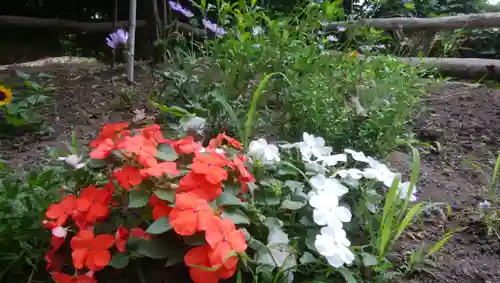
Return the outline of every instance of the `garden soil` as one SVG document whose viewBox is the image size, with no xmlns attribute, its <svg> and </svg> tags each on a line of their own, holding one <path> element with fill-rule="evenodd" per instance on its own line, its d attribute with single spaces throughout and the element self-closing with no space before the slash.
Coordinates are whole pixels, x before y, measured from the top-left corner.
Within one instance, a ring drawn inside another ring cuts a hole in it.
<svg viewBox="0 0 500 283">
<path fill-rule="evenodd" d="M 420 147 L 422 161 L 420 179 L 418 185 L 418 196 L 420 200 L 448 203 L 453 207 L 449 216 L 444 209 L 436 209 L 425 214 L 422 223 L 413 226 L 402 238 L 400 244 L 392 257 L 403 262 L 408 259 L 408 253 L 422 246 L 428 246 L 439 240 L 445 232 L 457 229 L 454 235 L 441 251 L 433 255 L 434 266 L 423 266 L 422 270 L 400 282 L 490 282 L 500 282 L 500 243 L 495 235 L 488 237 L 478 220 L 480 216 L 471 212 L 480 200 L 481 190 L 487 183 L 496 159 L 496 153 L 500 148 L 500 91 L 483 87 L 473 87 L 469 85 L 450 84 L 431 90 L 413 128 L 416 137 L 428 145 Z M 147 114 L 154 116 L 154 112 L 146 103 L 148 95 L 154 90 L 154 78 L 141 68 L 137 68 L 137 84 L 132 88 L 125 83 L 123 66 L 112 69 L 102 65 L 91 64 L 77 65 L 73 64 L 21 68 L 24 72 L 36 75 L 40 72 L 55 75 L 53 79 L 44 79 L 42 83 L 56 88 L 52 95 L 53 105 L 46 110 L 47 124 L 53 128 L 53 133 L 40 135 L 31 132 L 0 139 L 0 156 L 12 166 L 25 169 L 46 163 L 46 149 L 52 147 L 62 148 L 63 142 L 70 142 L 72 130 L 76 131 L 79 145 L 84 146 L 96 136 L 98 130 L 104 123 L 132 119 L 134 109 L 145 109 Z M 390 154 L 388 159 L 393 167 L 407 173 L 411 163 L 409 154 L 403 150 Z M 0 81 L 9 81 L 15 76 L 12 69 L 0 71 Z M 156 274 L 148 283 L 174 282 Z M 132 106 L 124 104 L 120 96 L 127 95 L 132 98 Z"/>
</svg>

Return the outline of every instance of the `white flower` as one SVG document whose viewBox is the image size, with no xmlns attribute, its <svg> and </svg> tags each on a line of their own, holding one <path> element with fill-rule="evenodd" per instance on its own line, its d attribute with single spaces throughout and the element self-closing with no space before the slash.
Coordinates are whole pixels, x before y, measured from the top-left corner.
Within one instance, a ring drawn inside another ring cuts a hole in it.
<svg viewBox="0 0 500 283">
<path fill-rule="evenodd" d="M 65 163 L 76 169 L 79 169 L 85 166 L 87 164 L 85 163 L 80 163 L 80 162 L 82 159 L 82 157 L 81 157 L 74 154 L 64 157 L 59 157 L 58 160 L 63 161 L 67 162 Z"/>
<path fill-rule="evenodd" d="M 304 165 L 307 172 L 313 172 L 319 174 L 325 174 L 326 172 L 326 168 L 322 165 L 317 162 L 313 161 L 304 161 Z"/>
<path fill-rule="evenodd" d="M 347 29 L 345 27 L 341 26 L 337 26 L 337 30 L 340 32 L 343 32 Z"/>
<path fill-rule="evenodd" d="M 320 161 L 326 166 L 334 166 L 338 164 L 336 163 L 343 162 L 347 162 L 347 156 L 344 154 L 336 154 L 334 155 L 322 156 L 318 158 L 318 161 Z"/>
<path fill-rule="evenodd" d="M 315 223 L 321 226 L 327 226 L 340 229 L 343 225 L 342 222 L 348 222 L 352 219 L 352 214 L 348 208 L 342 206 L 338 206 L 339 198 L 331 191 L 325 191 L 311 196 L 309 200 L 309 204 L 314 208 L 313 213 L 313 219 Z"/>
<path fill-rule="evenodd" d="M 398 190 L 398 194 L 399 198 L 405 200 L 410 190 L 409 185 L 410 187 L 410 182 L 403 182 L 399 184 Z M 417 189 L 415 184 L 411 190 L 411 194 L 408 201 L 413 202 L 417 200 L 416 195 Z"/>
<path fill-rule="evenodd" d="M 190 131 L 194 132 L 199 135 L 203 135 L 206 127 L 206 120 L 203 118 L 196 116 L 191 116 L 183 118 L 180 121 L 180 127 L 181 127 L 183 131 Z"/>
<path fill-rule="evenodd" d="M 135 115 L 134 116 L 132 120 L 134 121 L 132 122 L 138 122 L 144 120 L 146 118 L 146 114 L 144 109 L 136 109 L 133 111 Z"/>
<path fill-rule="evenodd" d="M 327 178 L 323 175 L 322 174 L 318 174 L 314 176 L 309 180 L 314 190 L 309 193 L 312 194 L 318 194 L 324 191 L 331 191 L 335 196 L 340 197 L 348 192 L 348 188 L 343 185 L 342 185 L 340 181 L 333 177 Z"/>
<path fill-rule="evenodd" d="M 358 169 L 354 168 L 351 168 L 347 169 L 342 169 L 335 172 L 335 175 L 337 175 L 344 179 L 349 177 L 350 179 L 357 180 L 361 179 L 364 176 L 362 171 Z"/>
<path fill-rule="evenodd" d="M 337 37 L 333 35 L 329 35 L 328 37 L 327 35 L 327 40 L 331 42 L 337 42 L 338 40 L 338 38 Z"/>
<path fill-rule="evenodd" d="M 252 28 L 252 35 L 256 36 L 261 34 L 265 31 L 264 30 L 263 28 L 259 26 L 256 26 Z"/>
<path fill-rule="evenodd" d="M 312 156 L 318 158 L 324 156 L 330 155 L 332 151 L 332 147 L 325 147 L 325 140 L 321 137 L 315 137 L 314 135 L 310 135 L 304 131 L 303 136 L 303 142 L 299 143 L 298 146 L 302 156 L 303 160 L 310 160 Z"/>
<path fill-rule="evenodd" d="M 261 138 L 262 139 L 255 140 L 250 143 L 249 148 L 248 155 L 253 158 L 260 161 L 265 164 L 279 162 L 280 160 L 280 156 L 279 152 L 278 147 L 272 144 L 268 144 L 266 140 Z"/>
<path fill-rule="evenodd" d="M 486 201 L 482 201 L 478 203 L 478 207 L 484 210 L 489 209 L 491 205 L 491 203 L 489 201 L 485 200 Z"/>
<path fill-rule="evenodd" d="M 332 227 L 323 227 L 320 234 L 316 236 L 315 247 L 319 253 L 325 257 L 331 266 L 337 268 L 341 267 L 345 264 L 351 264 L 354 260 L 354 254 L 349 250 L 350 242 L 346 236 L 346 232 L 342 229 L 336 229 Z"/>
<path fill-rule="evenodd" d="M 371 179 L 375 179 L 379 181 L 384 183 L 385 186 L 390 187 L 396 176 L 396 173 L 393 172 L 389 170 L 389 169 L 386 165 L 379 162 L 373 158 L 368 156 L 367 161 L 367 162 L 370 166 L 370 167 L 363 170 L 363 176 L 366 178 Z"/>
<path fill-rule="evenodd" d="M 351 155 L 354 160 L 361 162 L 368 163 L 368 159 L 367 158 L 363 152 L 359 152 L 349 149 L 344 149 L 344 153 L 345 152 Z"/>
<path fill-rule="evenodd" d="M 52 229 L 52 235 L 59 238 L 65 238 L 67 234 L 67 229 L 60 226 L 58 226 Z"/>
</svg>

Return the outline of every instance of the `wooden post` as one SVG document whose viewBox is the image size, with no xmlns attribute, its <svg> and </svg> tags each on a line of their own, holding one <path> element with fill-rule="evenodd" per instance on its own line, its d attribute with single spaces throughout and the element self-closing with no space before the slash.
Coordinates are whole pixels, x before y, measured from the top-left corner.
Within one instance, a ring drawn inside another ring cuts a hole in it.
<svg viewBox="0 0 500 283">
<path fill-rule="evenodd" d="M 129 15 L 129 48 L 128 52 L 127 73 L 127 79 L 130 84 L 134 84 L 134 77 L 135 45 L 136 18 L 137 4 L 137 0 L 130 0 Z"/>
<path fill-rule="evenodd" d="M 118 0 L 114 0 L 113 3 L 113 19 L 112 28 L 113 32 L 116 32 L 117 27 L 118 9 Z M 112 51 L 112 62 L 111 67 L 114 68 L 115 64 L 116 57 L 116 53 L 114 49 Z"/>
</svg>

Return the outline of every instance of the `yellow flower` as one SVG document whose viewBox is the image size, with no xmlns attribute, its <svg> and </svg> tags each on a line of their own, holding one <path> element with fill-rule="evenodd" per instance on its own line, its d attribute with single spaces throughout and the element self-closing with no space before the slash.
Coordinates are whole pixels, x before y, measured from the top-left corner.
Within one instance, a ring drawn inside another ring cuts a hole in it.
<svg viewBox="0 0 500 283">
<path fill-rule="evenodd" d="M 8 104 L 12 101 L 12 90 L 3 86 L 0 85 L 0 106 L 2 106 Z"/>
<path fill-rule="evenodd" d="M 355 58 L 359 56 L 359 53 L 357 51 L 353 51 L 349 53 L 349 56 Z"/>
</svg>

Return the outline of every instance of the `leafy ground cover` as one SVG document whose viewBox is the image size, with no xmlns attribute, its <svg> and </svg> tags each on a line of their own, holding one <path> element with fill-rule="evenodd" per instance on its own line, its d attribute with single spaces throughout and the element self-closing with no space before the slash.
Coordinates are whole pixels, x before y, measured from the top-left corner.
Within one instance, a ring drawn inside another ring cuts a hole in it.
<svg viewBox="0 0 500 283">
<path fill-rule="evenodd" d="M 462 86 L 450 85 L 433 90 L 426 102 L 415 130 L 415 136 L 433 146 L 422 147 L 421 176 L 417 195 L 419 199 L 451 203 L 453 208 L 451 216 L 445 218 L 442 209 L 426 213 L 423 222 L 425 229 L 416 224 L 403 235 L 394 255 L 397 261 L 408 262 L 408 253 L 422 244 L 428 244 L 441 240 L 444 231 L 460 228 L 442 250 L 433 255 L 433 261 L 438 267 L 425 266 L 425 272 L 414 272 L 413 277 L 418 282 L 445 282 L 463 282 L 464 278 L 481 282 L 494 282 L 500 278 L 500 274 L 494 267 L 498 261 L 500 243 L 493 237 L 487 237 L 472 211 L 477 205 L 480 187 L 486 184 L 495 160 L 494 151 L 498 142 L 496 121 L 500 102 L 498 91 L 484 88 L 474 89 Z M 55 75 L 50 83 L 56 88 L 54 94 L 56 105 L 46 121 L 56 130 L 57 135 L 43 137 L 27 134 L 16 139 L 1 139 L 2 157 L 15 167 L 28 167 L 46 163 L 45 147 L 61 147 L 63 141 L 71 141 L 71 129 L 77 129 L 77 143 L 83 147 L 96 137 L 98 128 L 105 123 L 132 119 L 135 114 L 131 108 L 123 104 L 120 98 L 126 85 L 112 84 L 112 76 L 120 76 L 120 71 L 111 72 L 100 66 L 49 66 L 40 68 L 23 70 L 27 73 L 45 73 Z M 388 158 L 395 168 L 408 172 L 411 161 L 408 152 L 401 151 L 390 154 Z M 135 92 L 144 94 L 152 90 L 152 78 L 145 72 L 140 74 Z M 170 282 L 158 275 L 173 270 L 160 267 L 145 273 L 146 282 Z M 155 112 L 144 101 L 135 103 L 134 108 L 143 105 L 147 114 L 155 116 Z M 123 282 L 137 282 L 122 276 Z M 11 71 L 1 76 L 15 76 Z M 401 282 L 411 282 L 411 276 Z M 31 269 L 27 268 L 26 277 L 30 275 Z M 103 103 L 111 100 L 117 103 Z"/>
</svg>

